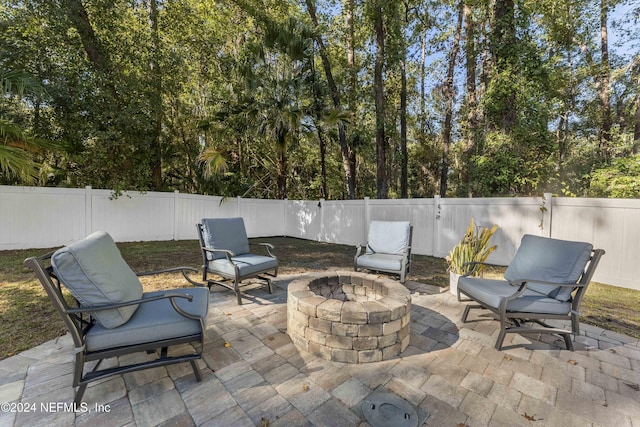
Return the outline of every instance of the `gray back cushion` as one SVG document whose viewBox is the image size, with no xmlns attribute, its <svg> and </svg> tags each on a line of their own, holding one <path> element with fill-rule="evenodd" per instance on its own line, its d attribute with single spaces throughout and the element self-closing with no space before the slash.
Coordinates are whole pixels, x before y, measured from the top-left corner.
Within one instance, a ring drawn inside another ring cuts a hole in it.
<svg viewBox="0 0 640 427">
<path fill-rule="evenodd" d="M 592 245 L 588 243 L 567 241 L 547 238 L 531 235 L 524 235 L 519 248 L 504 275 L 505 279 L 512 281 L 525 279 L 545 281 L 559 283 L 577 283 L 583 273 L 592 251 Z M 528 288 L 562 301 L 568 301 L 571 296 L 572 287 L 559 288 L 551 285 L 530 283 Z"/>
<path fill-rule="evenodd" d="M 224 249 L 232 251 L 236 255 L 240 255 L 249 253 L 249 245 L 244 223 L 242 218 L 208 218 L 202 219 L 203 231 L 203 239 L 206 247 L 213 249 Z M 221 252 L 210 254 L 213 259 L 223 258 L 227 255 Z"/>
<path fill-rule="evenodd" d="M 131 301 L 141 299 L 143 292 L 142 285 L 135 273 L 131 270 L 122 257 L 120 252 L 110 235 L 104 232 L 95 232 L 84 239 L 56 251 L 51 258 L 51 263 L 56 275 L 76 299 L 84 307 L 90 307 Z M 115 328 L 127 322 L 139 305 L 133 305 L 120 308 L 92 313 L 93 317 L 104 327 L 110 329 Z"/>
<path fill-rule="evenodd" d="M 369 231 L 367 252 L 372 253 L 380 253 L 401 255 L 405 249 L 410 245 L 410 223 L 405 221 L 371 221 Z"/>
</svg>

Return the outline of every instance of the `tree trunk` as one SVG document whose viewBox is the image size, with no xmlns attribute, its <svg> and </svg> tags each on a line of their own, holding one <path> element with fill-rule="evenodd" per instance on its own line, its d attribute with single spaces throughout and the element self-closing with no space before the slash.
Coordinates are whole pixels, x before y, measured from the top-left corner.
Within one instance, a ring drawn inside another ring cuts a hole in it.
<svg viewBox="0 0 640 427">
<path fill-rule="evenodd" d="M 452 124 L 454 100 L 454 74 L 456 61 L 459 49 L 464 11 L 464 0 L 459 0 L 458 9 L 458 16 L 453 44 L 449 57 L 447 74 L 445 83 L 443 89 L 445 101 L 445 115 L 442 135 L 443 147 L 440 187 L 440 196 L 445 198 L 448 185 L 449 159 L 449 155 L 451 142 Z"/>
<path fill-rule="evenodd" d="M 426 64 L 425 66 L 426 58 L 426 51 L 427 39 L 428 35 L 425 28 L 421 36 L 421 51 L 420 74 L 420 122 L 421 136 L 424 140 L 426 133 L 427 128 L 426 111 Z"/>
<path fill-rule="evenodd" d="M 515 11 L 514 0 L 496 0 L 494 7 L 494 16 L 491 47 L 493 60 L 492 84 L 500 84 L 493 108 L 494 112 L 488 124 L 490 128 L 497 129 L 510 134 L 516 123 L 517 115 L 516 94 L 518 89 L 514 86 L 510 80 L 518 59 L 515 57 L 514 46 L 516 46 Z"/>
<path fill-rule="evenodd" d="M 162 155 L 161 138 L 163 115 L 162 93 L 163 87 L 163 83 L 159 57 L 161 53 L 159 30 L 159 17 L 157 0 L 149 0 L 149 18 L 151 30 L 151 57 L 150 70 L 152 90 L 151 99 L 151 106 L 153 113 L 153 129 L 150 142 L 151 160 L 151 186 L 153 190 L 158 191 L 162 190 Z"/>
<path fill-rule="evenodd" d="M 634 131 L 633 135 L 634 141 L 632 149 L 633 154 L 638 154 L 640 147 L 640 90 L 636 90 L 635 107 L 636 108 L 634 118 Z M 640 87 L 640 55 L 637 55 L 634 60 L 634 65 L 637 78 L 638 87 Z"/>
<path fill-rule="evenodd" d="M 385 109 L 384 86 L 383 76 L 385 56 L 385 32 L 382 5 L 376 1 L 374 8 L 374 24 L 376 39 L 376 52 L 374 64 L 374 82 L 375 104 L 376 136 L 377 176 L 376 183 L 378 199 L 384 199 L 388 197 L 388 187 L 386 169 L 386 145 L 387 143 L 385 133 Z"/>
<path fill-rule="evenodd" d="M 358 79 L 357 75 L 358 71 L 356 67 L 355 38 L 355 24 L 354 20 L 355 10 L 355 0 L 348 0 L 346 11 L 347 35 L 348 40 L 347 57 L 348 71 L 349 79 L 348 106 L 351 113 L 352 125 L 356 123 L 357 115 L 357 85 Z"/>
<path fill-rule="evenodd" d="M 343 168 L 345 173 L 347 193 L 349 199 L 355 199 L 355 153 L 353 149 L 349 147 L 347 143 L 345 126 L 342 122 L 338 122 L 338 130 L 339 142 L 341 150 Z M 341 100 L 341 96 L 334 79 L 330 62 L 322 38 L 316 31 L 314 37 L 319 48 L 319 52 L 327 80 L 334 106 L 338 111 L 342 111 Z M 315 3 L 311 0 L 305 0 L 307 6 L 307 10 L 314 26 L 318 29 L 318 22 L 316 14 Z"/>
<path fill-rule="evenodd" d="M 318 126 L 316 126 L 318 136 L 320 153 L 321 171 L 321 194 L 320 194 L 322 198 L 327 198 L 327 184 L 326 161 L 326 145 L 323 134 L 322 129 Z"/>
<path fill-rule="evenodd" d="M 112 66 L 107 52 L 102 46 L 100 41 L 95 32 L 91 23 L 87 12 L 81 0 L 65 0 L 62 4 L 63 13 L 67 15 L 72 25 L 77 31 L 86 54 L 93 67 L 97 72 L 105 77 L 105 85 L 107 89 L 116 103 L 116 107 L 121 110 L 119 95 L 112 79 Z"/>
<path fill-rule="evenodd" d="M 476 55 L 477 55 L 475 43 L 475 23 L 472 16 L 470 5 L 471 1 L 467 0 L 464 6 L 465 40 L 465 65 L 466 77 L 465 81 L 466 91 L 466 106 L 467 110 L 466 125 L 466 142 L 464 156 L 464 164 L 462 174 L 462 182 L 466 184 L 467 197 L 473 197 L 473 186 L 471 180 L 473 164 L 472 163 L 472 158 L 475 152 L 478 135 L 477 100 L 476 87 Z"/>
<path fill-rule="evenodd" d="M 574 102 L 574 90 L 573 86 L 574 82 L 573 72 L 574 68 L 572 51 L 574 46 L 569 45 L 565 46 L 566 50 L 568 69 L 570 73 L 570 80 L 565 89 L 565 96 L 563 102 L 564 107 L 561 113 L 557 132 L 558 152 L 558 169 L 562 180 L 564 176 L 564 166 L 568 152 L 569 130 L 570 118 L 572 113 Z"/>
<path fill-rule="evenodd" d="M 287 189 L 286 185 L 287 181 L 287 167 L 286 151 L 284 147 L 282 149 L 278 149 L 277 160 L 277 193 L 276 197 L 281 200 L 287 199 Z"/>
<path fill-rule="evenodd" d="M 407 138 L 407 80 L 406 71 L 407 53 L 406 42 L 403 37 L 401 40 L 401 61 L 400 65 L 401 77 L 400 106 L 400 159 L 401 165 L 400 188 L 400 197 L 405 199 L 408 198 L 408 161 Z M 404 24 L 408 26 L 408 14 L 409 8 L 406 2 L 404 2 Z"/>
<path fill-rule="evenodd" d="M 640 147 L 640 90 L 636 94 L 635 105 L 636 109 L 634 117 L 634 141 L 632 149 L 633 154 L 638 154 Z"/>
<path fill-rule="evenodd" d="M 407 88 L 406 65 L 406 58 L 404 55 L 401 61 L 401 82 L 400 105 L 400 160 L 401 164 L 400 189 L 400 198 L 408 198 L 408 163 L 407 130 Z M 406 56 L 406 50 L 402 53 Z"/>
<path fill-rule="evenodd" d="M 600 35 L 601 47 L 600 82 L 599 83 L 598 93 L 601 101 L 602 113 L 602 119 L 600 141 L 600 149 L 601 155 L 605 158 L 611 157 L 611 137 L 612 117 L 611 113 L 609 81 L 610 77 L 610 69 L 608 51 L 608 29 L 607 25 L 608 15 L 608 0 L 601 0 L 601 11 L 600 9 L 601 27 Z"/>
<path fill-rule="evenodd" d="M 320 198 L 327 198 L 327 185 L 326 162 L 326 143 L 323 129 L 321 124 L 321 117 L 323 113 L 323 108 L 318 91 L 318 86 L 316 81 L 317 71 L 315 67 L 315 48 L 314 51 L 314 57 L 311 63 L 312 73 L 312 83 L 311 81 L 313 99 L 312 110 L 314 118 L 316 131 L 318 138 L 320 158 L 321 179 Z"/>
<path fill-rule="evenodd" d="M 348 0 L 347 10 L 348 42 L 348 51 L 347 56 L 349 72 L 349 109 L 351 113 L 351 133 L 357 128 L 358 116 L 358 104 L 357 100 L 358 84 L 358 71 L 356 61 L 355 21 L 355 0 Z M 353 194 L 349 193 L 349 199 L 355 199 L 355 184 L 357 164 L 356 161 L 356 151 L 352 144 L 346 143 L 348 163 L 351 177 L 353 178 Z"/>
</svg>

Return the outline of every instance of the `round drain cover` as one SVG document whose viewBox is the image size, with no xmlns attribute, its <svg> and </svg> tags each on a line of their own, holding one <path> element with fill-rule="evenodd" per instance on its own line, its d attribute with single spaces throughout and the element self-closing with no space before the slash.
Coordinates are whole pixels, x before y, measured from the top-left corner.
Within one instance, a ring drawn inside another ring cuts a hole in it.
<svg viewBox="0 0 640 427">
<path fill-rule="evenodd" d="M 365 399 L 362 404 L 362 411 L 367 421 L 373 427 L 394 427 L 398 426 L 407 427 L 417 427 L 419 422 L 417 413 L 410 403 L 393 394 L 380 392 L 381 393 L 374 393 Z"/>
</svg>

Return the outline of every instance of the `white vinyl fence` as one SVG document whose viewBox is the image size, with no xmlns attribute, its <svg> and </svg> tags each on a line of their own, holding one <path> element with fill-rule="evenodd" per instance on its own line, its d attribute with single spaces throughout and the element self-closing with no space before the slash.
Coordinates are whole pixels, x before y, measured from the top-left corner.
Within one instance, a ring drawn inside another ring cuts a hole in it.
<svg viewBox="0 0 640 427">
<path fill-rule="evenodd" d="M 542 197 L 514 198 L 485 198 L 469 199 L 447 198 L 384 200 L 373 199 L 336 201 L 319 200 L 309 201 L 247 199 L 171 193 L 150 192 L 146 193 L 130 192 L 114 199 L 110 190 L 0 186 L 0 250 L 59 247 L 76 241 L 97 230 L 107 231 L 118 241 L 196 240 L 195 224 L 205 217 L 243 217 L 250 237 L 286 236 L 332 243 L 355 245 L 365 242 L 369 222 L 373 220 L 407 220 L 413 225 L 413 253 L 443 258 L 464 233 L 472 216 L 478 225 L 498 224 L 499 228 L 492 241 L 499 247 L 491 256 L 490 261 L 505 265 L 509 264 L 523 234 L 533 234 L 556 238 L 589 242 L 606 252 L 596 273 L 595 281 L 640 290 L 640 200 L 556 198 L 547 193 Z"/>
</svg>

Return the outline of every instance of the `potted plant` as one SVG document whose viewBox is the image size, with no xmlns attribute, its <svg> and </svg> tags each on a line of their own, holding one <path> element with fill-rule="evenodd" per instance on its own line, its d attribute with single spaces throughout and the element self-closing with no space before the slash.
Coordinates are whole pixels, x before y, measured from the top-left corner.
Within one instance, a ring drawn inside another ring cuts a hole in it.
<svg viewBox="0 0 640 427">
<path fill-rule="evenodd" d="M 498 226 L 494 225 L 490 228 L 488 227 L 476 226 L 473 217 L 464 236 L 451 250 L 446 258 L 449 266 L 450 278 L 450 292 L 457 296 L 457 284 L 459 276 L 471 273 L 475 276 L 479 275 L 483 268 L 483 265 L 477 266 L 468 265 L 469 262 L 485 262 L 491 252 L 497 248 L 497 245 L 489 246 L 489 241 L 491 237 L 496 231 Z"/>
</svg>

